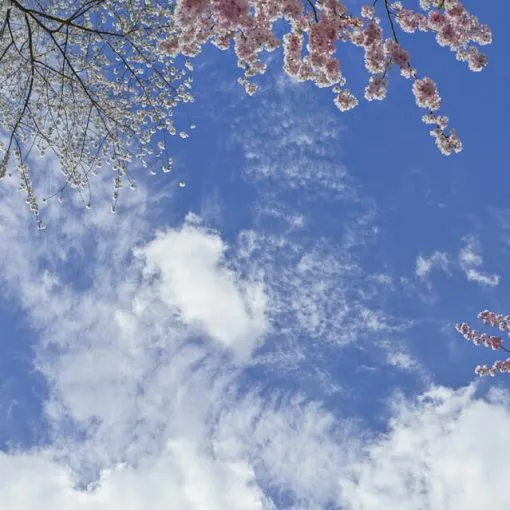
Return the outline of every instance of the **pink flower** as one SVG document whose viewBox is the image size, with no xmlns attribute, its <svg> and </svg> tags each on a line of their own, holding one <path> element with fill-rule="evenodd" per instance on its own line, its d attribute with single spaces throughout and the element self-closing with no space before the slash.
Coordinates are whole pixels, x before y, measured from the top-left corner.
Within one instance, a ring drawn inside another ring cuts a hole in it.
<svg viewBox="0 0 510 510">
<path fill-rule="evenodd" d="M 349 110 L 353 108 L 358 105 L 358 100 L 349 91 L 345 89 L 345 90 L 339 92 L 336 97 L 334 102 L 338 109 L 343 112 Z"/>
<path fill-rule="evenodd" d="M 487 347 L 493 350 L 498 350 L 502 349 L 510 353 L 510 351 L 503 346 L 503 339 L 499 336 L 495 336 L 484 333 L 479 334 L 475 331 L 466 323 L 456 324 L 456 330 L 463 335 L 465 339 L 472 341 L 477 346 L 482 344 Z M 510 315 L 505 316 L 492 312 L 488 310 L 484 310 L 477 315 L 482 320 L 484 324 L 501 329 L 506 331 L 510 330 Z M 475 373 L 481 376 L 493 376 L 499 373 L 506 373 L 510 372 L 510 357 L 506 361 L 500 360 L 495 362 L 492 367 L 485 365 L 476 366 Z"/>
<path fill-rule="evenodd" d="M 198 55 L 209 41 L 222 50 L 234 47 L 238 65 L 244 72 L 239 81 L 250 95 L 257 89 L 250 79 L 265 72 L 266 66 L 263 61 L 263 54 L 283 46 L 285 72 L 297 80 L 313 82 L 317 87 L 332 87 L 344 81 L 337 52 L 341 42 L 363 47 L 365 67 L 371 76 L 365 90 L 365 98 L 370 101 L 386 98 L 388 84 L 387 75 L 392 65 L 398 66 L 403 77 L 413 80 L 412 89 L 418 106 L 427 109 L 430 113 L 423 117 L 425 122 L 436 125 L 431 133 L 439 150 L 446 155 L 461 151 L 462 144 L 455 130 L 446 131 L 447 117 L 432 114 L 441 106 L 441 99 L 434 81 L 427 77 L 420 78 L 417 69 L 412 65 L 409 53 L 396 42 L 396 33 L 390 33 L 391 37 L 385 40 L 384 31 L 376 12 L 377 5 L 369 4 L 361 6 L 361 17 L 353 15 L 342 0 L 314 0 L 307 2 L 300 0 L 175 0 L 174 25 L 159 49 L 172 57 Z M 421 31 L 434 33 L 438 43 L 454 52 L 458 60 L 466 62 L 471 71 L 481 71 L 487 63 L 487 58 L 479 52 L 475 45 L 489 44 L 492 39 L 491 30 L 468 12 L 459 0 L 445 0 L 439 5 L 437 0 L 420 0 L 420 6 L 427 14 L 405 7 L 401 1 L 391 2 L 392 27 L 410 33 Z M 359 103 L 349 91 L 339 91 L 334 103 L 342 111 L 350 110 Z M 281 26 L 290 27 L 287 33 L 282 34 Z"/>
<path fill-rule="evenodd" d="M 413 33 L 417 30 L 425 30 L 427 25 L 427 18 L 422 14 L 416 12 L 412 10 L 403 8 L 397 13 L 396 20 L 404 32 Z"/>
<path fill-rule="evenodd" d="M 374 19 L 375 13 L 375 8 L 371 5 L 363 5 L 361 9 L 361 16 L 367 19 L 372 20 Z"/>
<path fill-rule="evenodd" d="M 249 9 L 249 0 L 211 0 L 211 4 L 214 16 L 218 19 L 219 23 L 223 23 L 234 26 L 238 25 L 240 21 L 248 17 Z"/>
<path fill-rule="evenodd" d="M 365 89 L 365 98 L 369 101 L 378 100 L 382 100 L 386 97 L 388 86 L 388 81 L 386 78 L 379 76 L 371 76 L 369 83 Z"/>
<path fill-rule="evenodd" d="M 435 30 L 437 30 L 441 28 L 444 24 L 446 20 L 446 17 L 441 12 L 437 11 L 431 11 L 429 14 L 428 19 L 429 27 Z"/>
<path fill-rule="evenodd" d="M 416 101 L 417 105 L 423 108 L 427 108 L 432 111 L 437 110 L 440 106 L 441 100 L 435 82 L 426 76 L 425 78 L 415 80 L 412 88 Z"/>
<path fill-rule="evenodd" d="M 388 39 L 385 44 L 385 50 L 392 62 L 401 68 L 406 67 L 409 63 L 409 53 L 397 43 L 393 39 Z"/>
<path fill-rule="evenodd" d="M 487 58 L 484 54 L 480 53 L 476 47 L 471 47 L 468 54 L 467 59 L 468 65 L 470 70 L 475 72 L 479 72 L 483 70 L 483 69 L 487 64 Z"/>
</svg>

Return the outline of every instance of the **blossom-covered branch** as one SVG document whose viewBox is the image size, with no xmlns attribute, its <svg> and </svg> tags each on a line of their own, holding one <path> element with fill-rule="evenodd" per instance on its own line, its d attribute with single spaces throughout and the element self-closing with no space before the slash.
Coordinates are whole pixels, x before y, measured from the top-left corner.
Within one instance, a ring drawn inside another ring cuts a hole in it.
<svg viewBox="0 0 510 510">
<path fill-rule="evenodd" d="M 510 350 L 503 346 L 503 339 L 499 336 L 488 335 L 487 333 L 479 333 L 474 330 L 466 323 L 456 324 L 456 330 L 463 335 L 465 339 L 472 342 L 477 346 L 483 345 L 493 350 L 502 350 L 510 353 Z M 498 329 L 503 332 L 510 332 L 510 315 L 504 316 L 484 309 L 478 316 L 484 324 Z M 510 372 L 510 357 L 506 360 L 498 360 L 490 367 L 485 364 L 477 366 L 475 371 L 478 375 L 483 376 L 489 375 L 494 376 L 498 373 L 506 373 Z"/>
<path fill-rule="evenodd" d="M 365 66 L 371 76 L 363 94 L 368 101 L 385 99 L 387 93 L 389 72 L 392 67 L 398 68 L 401 75 L 412 81 L 412 89 L 418 106 L 428 111 L 423 117 L 424 122 L 433 126 L 431 134 L 442 153 L 448 155 L 463 148 L 455 129 L 447 130 L 448 118 L 435 112 L 441 107 L 441 99 L 435 82 L 430 77 L 421 77 L 411 63 L 409 53 L 399 42 L 396 31 L 398 26 L 405 33 L 420 31 L 433 33 L 439 45 L 447 47 L 456 54 L 456 59 L 467 62 L 470 71 L 481 71 L 488 61 L 476 46 L 491 43 L 491 33 L 489 27 L 480 23 L 476 17 L 469 13 L 459 0 L 420 0 L 421 12 L 405 7 L 402 2 L 375 1 L 370 5 L 362 6 L 360 15 L 352 14 L 342 0 L 177 0 L 175 12 L 175 32 L 161 45 L 169 55 L 176 56 L 180 54 L 191 57 L 198 55 L 209 41 L 224 51 L 233 46 L 244 74 L 239 80 L 249 94 L 254 94 L 257 88 L 251 78 L 266 71 L 266 66 L 262 59 L 262 53 L 283 46 L 285 73 L 300 81 L 310 81 L 319 87 L 331 87 L 336 95 L 334 102 L 342 112 L 358 105 L 358 98 L 347 88 L 337 51 L 339 42 L 350 43 L 363 49 Z M 378 3 L 382 5 L 383 18 L 389 22 L 391 36 L 385 38 L 382 19 L 377 16 Z M 282 37 L 280 21 L 285 21 L 290 28 Z"/>
</svg>

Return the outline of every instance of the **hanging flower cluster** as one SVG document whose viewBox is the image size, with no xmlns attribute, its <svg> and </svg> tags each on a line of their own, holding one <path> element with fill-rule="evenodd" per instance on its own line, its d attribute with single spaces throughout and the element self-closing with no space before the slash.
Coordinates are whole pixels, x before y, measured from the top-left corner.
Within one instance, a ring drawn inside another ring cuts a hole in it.
<svg viewBox="0 0 510 510">
<path fill-rule="evenodd" d="M 488 60 L 476 47 L 491 43 L 491 32 L 487 25 L 480 24 L 477 18 L 468 12 L 459 0 L 420 0 L 420 12 L 406 7 L 399 1 L 391 3 L 387 0 L 375 0 L 372 5 L 363 5 L 359 16 L 353 15 L 341 0 L 177 0 L 174 16 L 175 32 L 162 43 L 163 50 L 174 57 L 180 54 L 191 57 L 200 53 L 206 43 L 211 42 L 224 51 L 232 45 L 244 74 L 239 80 L 251 96 L 257 88 L 250 78 L 265 72 L 266 66 L 262 60 L 262 54 L 283 46 L 285 72 L 296 80 L 312 82 L 319 87 L 330 87 L 335 93 L 334 103 L 342 111 L 350 110 L 358 104 L 358 98 L 347 88 L 337 51 L 339 42 L 350 43 L 363 49 L 365 66 L 370 75 L 364 96 L 369 101 L 385 99 L 387 93 L 389 68 L 397 67 L 402 76 L 412 81 L 412 89 L 418 106 L 427 110 L 422 121 L 433 126 L 431 133 L 441 153 L 448 155 L 461 150 L 462 144 L 455 130 L 448 130 L 448 118 L 436 113 L 442 103 L 435 81 L 428 77 L 419 77 L 417 70 L 412 66 L 409 53 L 399 42 L 397 35 L 398 28 L 407 33 L 419 31 L 434 33 L 438 45 L 448 48 L 455 53 L 457 59 L 466 62 L 471 71 L 481 71 Z M 385 38 L 382 21 L 375 10 L 380 5 L 391 34 Z M 275 25 L 283 19 L 291 28 L 281 37 Z"/>
</svg>

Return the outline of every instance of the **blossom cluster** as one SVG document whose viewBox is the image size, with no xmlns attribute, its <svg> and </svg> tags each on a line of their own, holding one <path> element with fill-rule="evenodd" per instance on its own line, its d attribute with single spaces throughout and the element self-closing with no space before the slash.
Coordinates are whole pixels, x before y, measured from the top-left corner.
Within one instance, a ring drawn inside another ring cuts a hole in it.
<svg viewBox="0 0 510 510">
<path fill-rule="evenodd" d="M 462 4 L 456 0 L 433 1 L 429 0 L 420 0 L 420 6 L 426 11 L 428 15 L 404 8 L 401 2 L 396 2 L 391 5 L 396 11 L 396 20 L 403 31 L 410 33 L 417 31 L 429 31 L 435 33 L 436 42 L 441 46 L 447 47 L 455 53 L 457 60 L 467 62 L 469 69 L 476 72 L 481 71 L 487 64 L 487 57 L 480 52 L 474 44 L 485 45 L 492 43 L 492 36 L 489 26 L 480 23 L 476 17 L 470 14 Z M 438 10 L 439 5 L 443 8 Z"/>
<path fill-rule="evenodd" d="M 249 95 L 258 90 L 251 78 L 266 71 L 266 67 L 261 54 L 283 46 L 285 72 L 298 81 L 309 81 L 320 87 L 330 87 L 336 95 L 334 102 L 341 111 L 350 110 L 358 104 L 358 98 L 347 88 L 337 50 L 338 42 L 350 43 L 363 49 L 365 66 L 370 75 L 364 95 L 368 101 L 385 99 L 387 93 L 389 72 L 392 67 L 397 67 L 402 76 L 412 81 L 412 89 L 418 106 L 427 110 L 422 121 L 435 127 L 430 131 L 440 151 L 446 155 L 462 150 L 462 143 L 454 129 L 447 131 L 448 118 L 435 113 L 441 107 L 441 98 L 435 83 L 430 77 L 419 77 L 416 69 L 412 66 L 409 53 L 399 42 L 396 29 L 409 33 L 420 31 L 433 33 L 439 45 L 447 47 L 455 53 L 457 60 L 466 61 L 470 70 L 481 71 L 488 61 L 476 46 L 491 43 L 491 33 L 489 27 L 480 23 L 476 17 L 469 13 L 459 0 L 420 0 L 421 12 L 406 7 L 399 1 L 391 3 L 384 0 L 384 11 L 391 29 L 391 37 L 385 37 L 381 19 L 376 14 L 377 0 L 371 5 L 363 5 L 359 16 L 352 15 L 342 0 L 177 0 L 174 15 L 174 32 L 162 42 L 161 48 L 173 57 L 180 55 L 193 57 L 200 53 L 206 43 L 210 42 L 225 51 L 233 45 L 239 65 L 245 72 L 239 80 Z M 280 27 L 276 32 L 274 24 L 283 20 L 291 28 L 282 37 Z"/>
<path fill-rule="evenodd" d="M 503 331 L 510 331 L 510 315 L 497 314 L 488 310 L 485 310 L 479 313 L 478 318 L 481 319 L 484 324 L 492 327 L 496 327 Z"/>
<path fill-rule="evenodd" d="M 499 360 L 494 363 L 491 367 L 485 364 L 477 366 L 475 370 L 475 373 L 480 376 L 490 376 L 494 377 L 498 373 L 506 373 L 510 372 L 510 358 L 507 358 L 507 360 Z"/>
<path fill-rule="evenodd" d="M 467 340 L 472 342 L 477 346 L 483 345 L 493 350 L 503 350 L 510 353 L 503 345 L 503 337 L 490 335 L 486 333 L 479 333 L 474 330 L 466 323 L 456 324 L 456 330 Z M 510 331 L 510 315 L 505 315 L 497 314 L 488 310 L 484 310 L 478 314 L 478 318 L 486 325 L 497 328 L 501 331 Z M 498 373 L 503 373 L 510 372 L 510 357 L 506 361 L 498 360 L 490 368 L 487 364 L 476 366 L 475 373 L 481 376 L 489 375 L 494 376 Z"/>
<path fill-rule="evenodd" d="M 488 335 L 487 333 L 479 333 L 469 327 L 468 323 L 464 323 L 456 325 L 456 330 L 463 335 L 465 339 L 473 342 L 477 346 L 483 345 L 494 350 L 501 348 L 503 341 L 501 337 L 497 336 Z"/>
</svg>

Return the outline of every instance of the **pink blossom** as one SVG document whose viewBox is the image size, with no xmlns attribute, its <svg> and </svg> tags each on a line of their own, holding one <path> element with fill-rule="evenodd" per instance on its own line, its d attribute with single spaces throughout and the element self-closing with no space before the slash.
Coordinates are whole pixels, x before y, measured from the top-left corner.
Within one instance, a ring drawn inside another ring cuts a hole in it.
<svg viewBox="0 0 510 510">
<path fill-rule="evenodd" d="M 460 34 L 451 23 L 445 22 L 441 27 L 437 34 L 436 39 L 439 45 L 444 46 L 448 46 L 455 47 L 459 46 L 461 41 Z"/>
<path fill-rule="evenodd" d="M 480 45 L 487 45 L 492 43 L 492 33 L 490 29 L 487 25 L 480 25 L 477 33 L 473 35 L 473 41 L 476 42 Z"/>
<path fill-rule="evenodd" d="M 446 131 L 446 126 L 438 125 L 435 130 L 431 131 L 431 134 L 435 140 L 436 145 L 440 151 L 444 155 L 450 155 L 453 153 L 459 153 L 462 149 L 462 143 L 458 135 L 456 130 L 452 128 L 448 134 Z"/>
<path fill-rule="evenodd" d="M 510 373 L 510 357 L 506 360 L 502 361 L 504 360 L 496 361 L 491 368 L 487 364 L 476 366 L 475 373 L 480 376 L 490 376 L 494 377 L 498 373 Z"/>
<path fill-rule="evenodd" d="M 376 23 L 370 22 L 366 27 L 364 31 L 364 39 L 363 44 L 365 47 L 369 47 L 381 41 L 382 37 L 382 29 Z"/>
<path fill-rule="evenodd" d="M 344 90 L 339 92 L 335 99 L 335 104 L 341 112 L 347 111 L 353 108 L 358 105 L 358 101 L 348 90 Z"/>
<path fill-rule="evenodd" d="M 206 11 L 209 6 L 209 0 L 183 0 L 180 2 L 179 9 L 181 10 L 182 14 L 189 17 L 194 16 L 198 16 L 202 13 Z"/>
<path fill-rule="evenodd" d="M 498 336 L 490 335 L 486 333 L 478 333 L 474 330 L 466 323 L 456 324 L 456 330 L 467 340 L 472 342 L 477 346 L 482 345 L 493 350 L 504 350 L 509 353 L 510 350 L 504 347 L 502 337 Z M 497 327 L 502 331 L 510 331 L 510 315 L 503 316 L 495 313 L 488 310 L 484 310 L 478 314 L 478 318 L 480 318 L 485 325 Z M 499 373 L 506 373 L 510 372 L 510 357 L 506 361 L 500 360 L 495 362 L 491 368 L 487 364 L 476 366 L 475 373 L 481 376 L 493 376 Z"/>
<path fill-rule="evenodd" d="M 363 5 L 361 9 L 361 16 L 367 19 L 373 20 L 375 15 L 375 9 L 373 5 Z"/>
<path fill-rule="evenodd" d="M 219 23 L 223 23 L 234 26 L 238 25 L 240 21 L 248 17 L 248 12 L 249 4 L 248 0 L 211 0 L 211 4 L 215 18 L 217 19 Z"/>
<path fill-rule="evenodd" d="M 365 97 L 368 101 L 377 100 L 382 100 L 386 97 L 388 86 L 388 81 L 386 78 L 379 76 L 371 76 L 369 83 L 365 89 Z"/>
<path fill-rule="evenodd" d="M 438 109 L 440 106 L 441 99 L 438 92 L 436 84 L 432 79 L 427 77 L 415 80 L 412 88 L 416 101 L 417 105 L 423 108 L 426 108 L 433 111 Z"/>
<path fill-rule="evenodd" d="M 418 30 L 426 30 L 427 24 L 427 18 L 422 14 L 406 8 L 403 8 L 398 11 L 396 18 L 397 22 L 400 26 L 403 31 L 409 33 L 413 33 Z"/>
<path fill-rule="evenodd" d="M 406 67 L 409 63 L 410 58 L 408 52 L 392 39 L 388 39 L 385 43 L 384 48 L 391 61 L 401 68 Z"/>
<path fill-rule="evenodd" d="M 324 66 L 325 73 L 328 77 L 332 85 L 339 82 L 341 75 L 340 70 L 340 66 L 338 60 L 334 59 L 330 59 Z"/>
<path fill-rule="evenodd" d="M 428 20 L 429 27 L 435 30 L 439 30 L 444 24 L 446 22 L 446 18 L 444 14 L 438 11 L 433 11 L 429 13 Z"/>
<path fill-rule="evenodd" d="M 480 53 L 476 47 L 471 47 L 468 54 L 467 58 L 468 64 L 470 70 L 476 72 L 482 71 L 487 64 L 487 58 L 484 54 Z"/>
<path fill-rule="evenodd" d="M 349 43 L 363 48 L 365 66 L 370 75 L 364 98 L 370 101 L 386 97 L 388 83 L 387 76 L 393 64 L 398 67 L 402 76 L 413 81 L 412 88 L 418 105 L 434 113 L 440 106 L 441 100 L 434 81 L 427 77 L 420 77 L 407 50 L 397 42 L 396 32 L 392 31 L 386 40 L 376 10 L 379 4 L 362 5 L 359 17 L 351 13 L 343 0 L 313 0 L 306 2 L 299 0 L 176 0 L 174 20 L 175 27 L 161 44 L 161 49 L 174 58 L 180 54 L 189 57 L 198 55 L 209 41 L 223 51 L 233 46 L 243 76 L 239 81 L 250 95 L 257 89 L 251 79 L 266 70 L 262 55 L 283 46 L 285 72 L 296 80 L 310 81 L 319 87 L 334 87 L 345 82 L 337 53 L 341 43 Z M 391 2 L 389 11 L 382 7 L 383 15 L 391 16 L 392 28 L 411 33 L 418 31 L 431 32 L 439 43 L 454 52 L 458 60 L 466 62 L 471 71 L 481 71 L 488 61 L 474 45 L 490 44 L 492 37 L 489 27 L 478 22 L 458 0 L 444 0 L 440 6 L 436 0 L 420 0 L 420 5 L 425 13 L 404 7 L 401 1 Z M 448 122 L 446 116 L 434 116 L 432 135 L 439 150 L 445 155 L 461 151 L 462 144 L 455 130 L 446 131 Z M 345 89 L 336 92 L 335 105 L 342 111 L 350 110 L 359 103 L 351 92 Z M 290 30 L 281 34 L 281 28 L 275 29 L 275 24 L 282 20 Z"/>
</svg>

